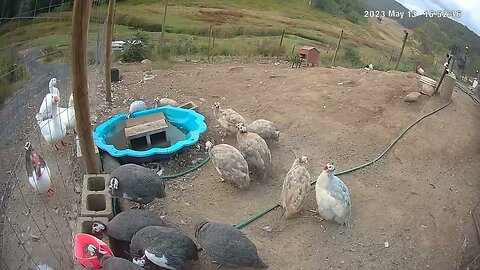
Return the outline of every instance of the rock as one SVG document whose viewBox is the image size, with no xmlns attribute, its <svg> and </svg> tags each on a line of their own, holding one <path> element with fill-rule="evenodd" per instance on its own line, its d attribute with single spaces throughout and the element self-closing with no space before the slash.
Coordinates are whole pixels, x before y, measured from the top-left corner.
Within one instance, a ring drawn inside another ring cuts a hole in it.
<svg viewBox="0 0 480 270">
<path fill-rule="evenodd" d="M 418 101 L 418 100 L 421 95 L 419 92 L 412 92 L 410 93 L 404 97 L 404 101 L 407 102 L 412 103 Z"/>
<path fill-rule="evenodd" d="M 151 64 L 152 63 L 149 59 L 145 59 L 140 62 L 143 64 Z"/>
</svg>

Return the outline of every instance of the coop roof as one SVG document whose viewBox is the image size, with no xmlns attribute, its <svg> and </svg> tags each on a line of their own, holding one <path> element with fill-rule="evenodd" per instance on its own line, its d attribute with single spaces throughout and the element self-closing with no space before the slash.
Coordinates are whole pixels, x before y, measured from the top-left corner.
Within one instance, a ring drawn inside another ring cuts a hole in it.
<svg viewBox="0 0 480 270">
<path fill-rule="evenodd" d="M 309 46 L 304 46 L 300 48 L 302 49 L 300 50 L 308 50 L 306 51 L 315 50 L 318 52 L 319 52 L 315 47 Z"/>
</svg>

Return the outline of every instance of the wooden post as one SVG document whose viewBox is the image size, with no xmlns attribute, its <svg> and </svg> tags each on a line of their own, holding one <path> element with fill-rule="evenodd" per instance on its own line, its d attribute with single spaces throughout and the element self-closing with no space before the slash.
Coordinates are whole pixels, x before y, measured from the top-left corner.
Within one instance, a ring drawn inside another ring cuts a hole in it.
<svg viewBox="0 0 480 270">
<path fill-rule="evenodd" d="M 163 50 L 164 37 L 166 24 L 167 11 L 168 7 L 168 0 L 165 0 L 164 13 L 162 25 L 162 31 L 160 41 L 160 52 L 164 51 Z"/>
<path fill-rule="evenodd" d="M 211 46 L 211 41 L 212 37 L 213 27 L 211 24 L 209 28 L 209 33 L 208 48 L 208 62 L 210 62 Z"/>
<path fill-rule="evenodd" d="M 405 35 L 401 49 L 396 65 L 395 70 L 397 70 L 400 62 L 401 60 L 401 59 L 404 49 L 408 36 L 408 31 L 404 30 L 405 34 Z"/>
<path fill-rule="evenodd" d="M 294 56 L 295 50 L 296 45 L 293 45 L 291 56 L 292 58 Z"/>
<path fill-rule="evenodd" d="M 281 48 L 283 41 L 285 33 L 285 29 L 283 29 L 281 39 L 279 45 L 279 47 L 277 53 L 277 60 L 279 59 Z"/>
<path fill-rule="evenodd" d="M 87 174 L 99 174 L 99 169 L 98 165 L 95 161 L 95 147 L 91 130 L 90 115 L 88 93 L 88 63 L 87 59 L 88 49 L 88 34 L 91 0 L 76 0 L 74 6 L 72 20 L 72 39 L 71 46 L 72 50 L 71 57 L 72 83 L 72 91 L 74 98 L 75 115 L 77 123 L 77 129 L 81 151 L 84 159 L 86 171 Z"/>
<path fill-rule="evenodd" d="M 333 68 L 336 58 L 341 42 L 341 41 L 343 37 L 343 30 L 342 28 L 340 35 L 336 49 L 334 55 L 332 59 L 331 65 Z"/>
<path fill-rule="evenodd" d="M 109 0 L 107 19 L 107 24 L 105 36 L 105 74 L 105 86 L 106 102 L 112 102 L 111 87 L 111 57 L 112 51 L 111 46 L 112 42 L 113 30 L 114 25 L 113 21 L 113 17 L 115 9 L 115 4 L 116 0 Z"/>
</svg>

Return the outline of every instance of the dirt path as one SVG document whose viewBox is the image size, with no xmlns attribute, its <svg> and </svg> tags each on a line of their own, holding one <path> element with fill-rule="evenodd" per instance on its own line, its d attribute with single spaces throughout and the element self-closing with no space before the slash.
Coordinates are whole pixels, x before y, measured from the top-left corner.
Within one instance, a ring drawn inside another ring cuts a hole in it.
<svg viewBox="0 0 480 270">
<path fill-rule="evenodd" d="M 166 221 L 193 236 L 194 221 L 204 217 L 231 224 L 235 224 L 277 202 L 283 179 L 296 154 L 309 156 L 309 171 L 315 179 L 325 162 L 334 161 L 339 171 L 362 164 L 380 154 L 402 130 L 419 117 L 443 104 L 438 99 L 422 97 L 419 103 L 410 104 L 403 102 L 402 97 L 420 87 L 415 74 L 358 70 L 314 68 L 308 69 L 291 69 L 283 65 L 229 63 L 225 64 L 185 64 L 168 71 L 152 71 L 157 77 L 152 81 L 139 84 L 146 66 L 121 66 L 127 91 L 117 94 L 129 98 L 142 97 L 151 102 L 156 96 L 166 96 L 183 102 L 194 100 L 206 118 L 209 129 L 203 138 L 220 142 L 217 125 L 212 115 L 211 106 L 215 101 L 242 114 L 248 121 L 263 118 L 275 121 L 282 130 L 280 142 L 271 148 L 274 170 L 267 182 L 254 182 L 249 190 L 242 192 L 220 182 L 211 163 L 195 173 L 168 183 L 169 198 L 157 202 L 154 207 L 159 214 L 166 215 Z M 407 134 L 387 156 L 374 165 L 342 177 L 352 191 L 354 227 L 349 230 L 328 222 L 321 222 L 308 211 L 303 211 L 297 218 L 287 221 L 282 220 L 278 209 L 242 230 L 256 243 L 262 257 L 275 269 L 458 269 L 475 256 L 479 247 L 476 232 L 470 213 L 478 199 L 480 169 L 479 108 L 463 93 L 455 92 L 450 106 L 420 123 Z M 217 269 L 205 256 L 190 269 Z M 119 102 L 112 113 L 125 112 L 128 106 Z M 316 209 L 314 195 L 310 194 L 307 209 Z M 230 139 L 228 143 L 235 145 L 235 141 Z"/>
</svg>

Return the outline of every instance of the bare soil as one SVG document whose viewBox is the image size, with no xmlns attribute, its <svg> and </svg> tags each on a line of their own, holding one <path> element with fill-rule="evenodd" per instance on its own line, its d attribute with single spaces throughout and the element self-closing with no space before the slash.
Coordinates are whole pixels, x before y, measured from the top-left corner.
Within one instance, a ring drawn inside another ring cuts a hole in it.
<svg viewBox="0 0 480 270">
<path fill-rule="evenodd" d="M 273 169 L 266 182 L 254 181 L 249 190 L 241 191 L 220 181 L 213 164 L 209 163 L 193 173 L 167 182 L 167 198 L 158 200 L 151 206 L 160 215 L 164 215 L 167 222 L 193 237 L 195 221 L 206 218 L 229 224 L 236 224 L 277 202 L 284 178 L 296 155 L 306 154 L 309 158 L 308 167 L 314 181 L 326 162 L 335 162 L 338 172 L 357 166 L 375 158 L 413 121 L 445 103 L 438 97 L 422 96 L 418 102 L 410 104 L 402 100 L 403 96 L 420 88 L 418 76 L 410 73 L 318 68 L 291 69 L 288 64 L 260 63 L 183 63 L 169 70 L 152 70 L 150 65 L 118 65 L 123 74 L 123 82 L 114 85 L 113 106 L 105 103 L 101 78 L 93 71 L 90 78 L 92 123 L 98 124 L 114 114 L 127 112 L 129 104 L 134 98 L 143 97 L 152 107 L 154 97 L 168 97 L 182 102 L 195 101 L 209 128 L 198 143 L 202 146 L 207 139 L 220 144 L 219 128 L 213 116 L 211 107 L 216 100 L 224 107 L 234 109 L 250 121 L 262 118 L 276 122 L 281 129 L 280 142 L 271 145 Z M 346 228 L 330 222 L 321 221 L 307 209 L 316 209 L 314 191 L 310 194 L 306 209 L 293 219 L 284 221 L 278 208 L 241 230 L 257 245 L 260 256 L 274 269 L 465 269 L 480 250 L 477 234 L 471 212 L 478 202 L 480 167 L 479 107 L 465 93 L 454 91 L 450 106 L 424 120 L 410 130 L 385 157 L 370 167 L 341 176 L 350 189 L 353 205 L 353 228 Z M 62 156 L 55 153 L 48 155 L 50 148 L 42 143 L 47 161 L 59 170 L 55 182 L 57 193 L 47 200 L 48 212 L 37 196 L 32 195 L 23 177 L 24 165 L 19 166 L 17 172 L 19 183 L 14 189 L 12 200 L 7 211 L 25 246 L 36 260 L 58 269 L 72 269 L 56 262 L 43 237 L 38 238 L 19 192 L 24 190 L 29 206 L 34 202 L 34 216 L 58 255 L 65 259 L 69 257 L 49 218 L 53 215 L 65 240 L 71 241 L 70 231 L 66 224 L 72 224 L 77 214 L 79 174 L 76 170 L 67 178 L 67 165 L 72 164 L 73 149 Z M 7 224 L 4 231 L 3 258 L 8 261 L 9 269 L 25 269 L 32 266 Z M 177 173 L 192 166 L 205 157 L 202 147 L 193 147 L 177 158 L 163 164 L 167 174 Z M 192 264 L 188 269 L 218 269 L 202 251 L 200 260 Z M 2 148 L 2 158 L 12 151 L 22 152 L 23 140 L 19 140 L 16 147 Z M 140 83 L 146 72 L 155 74 L 155 79 Z M 236 145 L 235 137 L 228 137 L 225 142 Z"/>
</svg>

